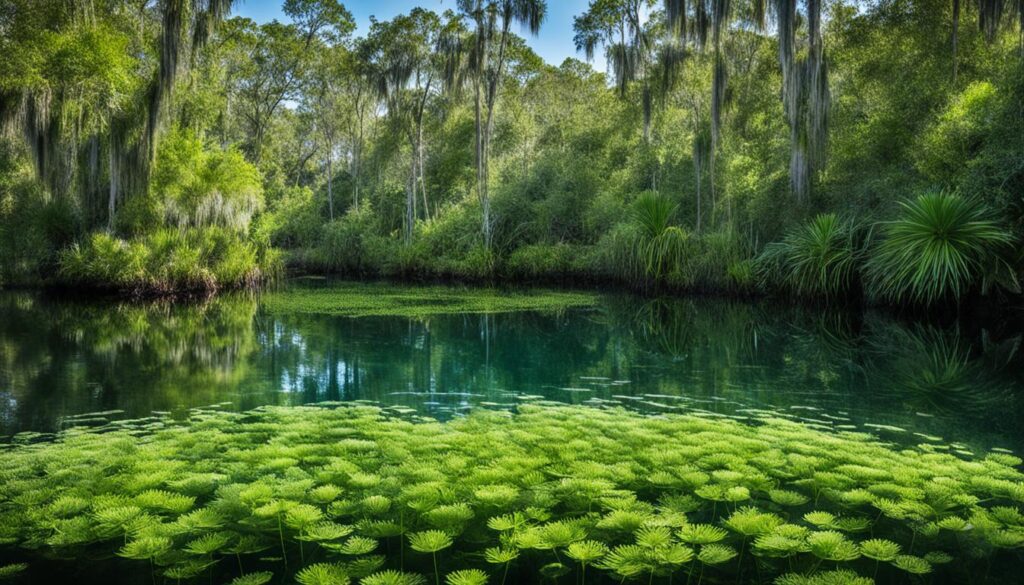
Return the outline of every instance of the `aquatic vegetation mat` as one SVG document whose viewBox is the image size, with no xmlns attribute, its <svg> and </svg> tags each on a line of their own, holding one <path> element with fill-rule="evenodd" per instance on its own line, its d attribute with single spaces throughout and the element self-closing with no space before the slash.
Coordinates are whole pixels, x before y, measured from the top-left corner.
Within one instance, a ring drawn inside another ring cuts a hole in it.
<svg viewBox="0 0 1024 585">
<path fill-rule="evenodd" d="M 487 288 L 432 286 L 399 286 L 379 284 L 345 283 L 322 287 L 300 286 L 283 293 L 269 293 L 263 299 L 266 310 L 271 313 L 295 313 L 355 317 L 378 316 L 402 316 L 415 317 L 444 314 L 464 314 L 503 313 L 521 311 L 553 311 L 596 305 L 598 298 L 595 294 L 566 291 L 532 290 L 507 290 Z"/>
<path fill-rule="evenodd" d="M 404 418 L 372 405 L 336 403 L 302 407 L 268 407 L 245 413 L 197 411 L 185 422 L 167 418 L 111 425 L 101 430 L 71 430 L 41 442 L 26 434 L 4 451 L 0 476 L 0 540 L 9 576 L 51 570 L 62 562 L 121 563 L 154 582 L 418 584 L 478 585 L 483 583 L 580 582 L 846 584 L 881 582 L 1003 582 L 1022 566 L 1024 481 L 1019 458 L 1000 450 L 980 457 L 959 456 L 938 444 L 895 446 L 866 433 L 824 431 L 766 414 L 750 422 L 682 414 L 647 416 L 623 409 L 524 403 L 514 412 L 481 410 L 445 423 L 418 417 Z"/>
</svg>

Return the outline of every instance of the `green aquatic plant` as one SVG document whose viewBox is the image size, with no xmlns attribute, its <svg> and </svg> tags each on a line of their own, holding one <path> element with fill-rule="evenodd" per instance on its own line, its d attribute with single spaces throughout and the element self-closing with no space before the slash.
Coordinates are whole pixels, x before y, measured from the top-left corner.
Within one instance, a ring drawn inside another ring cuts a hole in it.
<svg viewBox="0 0 1024 585">
<path fill-rule="evenodd" d="M 445 579 L 446 585 L 486 585 L 488 578 L 487 574 L 481 570 L 473 569 L 452 572 L 448 574 Z"/>
<path fill-rule="evenodd" d="M 344 283 L 323 287 L 313 285 L 296 287 L 284 293 L 268 293 L 262 299 L 264 308 L 271 314 L 304 314 L 358 317 L 382 316 L 423 317 L 433 315 L 462 314 L 487 314 L 523 311 L 559 311 L 571 308 L 591 307 L 597 303 L 597 295 L 579 292 L 536 290 L 506 290 L 467 287 L 462 289 L 432 286 L 404 286 Z"/>
<path fill-rule="evenodd" d="M 421 575 L 410 573 L 404 573 L 399 571 L 389 570 L 369 575 L 360 580 L 361 585 L 423 585 L 427 582 Z"/>
<path fill-rule="evenodd" d="M 874 580 L 869 578 L 863 577 L 852 571 L 846 570 L 835 570 L 814 573 L 807 575 L 794 574 L 790 573 L 782 576 L 775 580 L 775 585 L 874 585 Z"/>
<path fill-rule="evenodd" d="M 453 544 L 453 540 L 447 533 L 437 530 L 429 530 L 423 532 L 413 533 L 408 536 L 410 547 L 417 552 L 428 553 L 432 554 L 436 583 L 440 584 L 440 575 L 438 569 L 436 553 L 449 547 Z"/>
<path fill-rule="evenodd" d="M 28 563 L 15 563 L 6 565 L 0 566 L 0 580 L 5 580 L 14 578 L 28 569 Z"/>
<path fill-rule="evenodd" d="M 445 423 L 365 405 L 335 403 L 305 407 L 267 407 L 244 413 L 196 410 L 186 420 L 152 419 L 99 430 L 73 429 L 46 440 L 13 444 L 5 450 L 5 467 L 0 474 L 0 532 L 8 554 L 71 561 L 117 554 L 171 580 L 207 580 L 218 574 L 260 580 L 246 566 L 306 584 L 357 581 L 371 585 L 417 583 L 432 571 L 435 583 L 530 582 L 575 573 L 580 580 L 641 579 L 652 583 L 690 577 L 695 582 L 858 583 L 880 568 L 887 579 L 932 573 L 956 579 L 964 570 L 1003 576 L 1024 544 L 1024 479 L 1019 458 L 1002 451 L 973 455 L 937 449 L 935 443 L 892 445 L 861 431 L 831 431 L 760 411 L 742 420 L 677 413 L 648 416 L 618 408 L 520 404 L 514 412 L 480 410 Z M 215 477 L 212 489 L 195 487 Z"/>
<path fill-rule="evenodd" d="M 230 585 L 265 585 L 273 580 L 274 574 L 268 571 L 261 571 L 242 575 L 233 579 Z"/>
<path fill-rule="evenodd" d="M 586 582 L 586 566 L 594 564 L 601 559 L 607 554 L 608 550 L 607 546 L 600 542 L 592 540 L 583 540 L 569 544 L 566 551 L 566 555 L 580 564 L 581 581 Z"/>
<path fill-rule="evenodd" d="M 350 579 L 342 566 L 336 564 L 322 563 L 317 563 L 306 567 L 300 570 L 296 575 L 296 581 L 301 585 L 348 585 Z"/>
</svg>

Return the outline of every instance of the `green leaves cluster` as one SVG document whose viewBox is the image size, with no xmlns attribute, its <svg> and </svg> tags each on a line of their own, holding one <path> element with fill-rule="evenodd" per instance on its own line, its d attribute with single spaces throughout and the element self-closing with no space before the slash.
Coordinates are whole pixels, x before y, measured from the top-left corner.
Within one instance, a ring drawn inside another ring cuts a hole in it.
<svg viewBox="0 0 1024 585">
<path fill-rule="evenodd" d="M 781 582 L 816 582 L 827 577 L 812 570 L 824 561 L 857 582 L 867 574 L 916 575 L 939 571 L 952 560 L 961 568 L 1024 546 L 1024 479 L 1018 458 L 1001 452 L 982 458 L 965 458 L 929 449 L 895 449 L 865 434 L 825 432 L 763 413 L 755 423 L 681 415 L 648 417 L 622 410 L 553 406 L 521 406 L 517 414 L 482 411 L 448 423 L 392 418 L 373 406 L 269 407 L 241 414 L 196 410 L 185 424 L 164 420 L 107 432 L 67 431 L 55 442 L 20 445 L 5 452 L 7 466 L 0 478 L 0 514 L 6 539 L 24 549 L 76 560 L 85 551 L 106 551 L 143 562 L 172 579 L 257 567 L 255 558 L 280 558 L 274 573 L 293 574 L 300 583 L 422 583 L 426 574 L 455 585 L 492 582 L 512 571 L 521 581 L 571 572 L 608 574 L 617 578 L 669 578 L 694 571 L 734 582 L 779 577 Z M 263 581 L 267 573 L 236 574 L 242 583 Z"/>
</svg>

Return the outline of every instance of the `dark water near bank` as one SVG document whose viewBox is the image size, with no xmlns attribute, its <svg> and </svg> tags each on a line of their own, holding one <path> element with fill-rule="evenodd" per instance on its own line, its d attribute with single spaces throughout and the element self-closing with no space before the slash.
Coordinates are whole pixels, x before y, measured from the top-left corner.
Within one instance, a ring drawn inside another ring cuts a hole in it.
<svg viewBox="0 0 1024 585">
<path fill-rule="evenodd" d="M 684 410 L 742 416 L 746 409 L 769 407 L 819 425 L 875 430 L 888 437 L 923 443 L 937 436 L 971 450 L 999 447 L 1024 452 L 1024 372 L 1020 333 L 1007 318 L 990 325 L 973 321 L 939 325 L 895 320 L 887 315 L 709 300 L 655 300 L 606 295 L 595 308 L 546 313 L 351 318 L 269 312 L 256 296 L 225 296 L 199 303 L 113 304 L 109 302 L 61 300 L 25 292 L 0 292 L 0 434 L 57 429 L 215 404 L 242 410 L 268 404 L 297 404 L 333 400 L 370 400 L 446 419 L 477 406 L 497 408 L 533 396 L 571 403 L 612 401 L 655 411 Z"/>
</svg>

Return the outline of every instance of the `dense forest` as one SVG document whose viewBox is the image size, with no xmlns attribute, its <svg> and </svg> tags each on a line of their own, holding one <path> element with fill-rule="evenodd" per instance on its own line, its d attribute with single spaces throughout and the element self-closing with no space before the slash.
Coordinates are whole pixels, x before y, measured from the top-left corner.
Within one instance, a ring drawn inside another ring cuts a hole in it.
<svg viewBox="0 0 1024 585">
<path fill-rule="evenodd" d="M 456 11 L 413 10 L 389 21 L 374 20 L 360 37 L 352 14 L 337 0 L 284 0 L 285 22 L 262 23 L 231 15 L 233 0 L 3 0 L 0 11 L 0 285 L 64 284 L 151 293 L 258 285 L 288 272 L 429 278 L 619 282 L 636 288 L 740 294 L 759 292 L 922 305 L 1019 294 L 1024 226 L 1024 3 L 1019 0 L 595 0 L 573 22 L 579 58 L 547 64 L 525 42 L 546 24 L 544 0 L 459 0 Z"/>
</svg>

